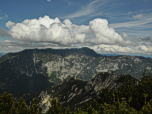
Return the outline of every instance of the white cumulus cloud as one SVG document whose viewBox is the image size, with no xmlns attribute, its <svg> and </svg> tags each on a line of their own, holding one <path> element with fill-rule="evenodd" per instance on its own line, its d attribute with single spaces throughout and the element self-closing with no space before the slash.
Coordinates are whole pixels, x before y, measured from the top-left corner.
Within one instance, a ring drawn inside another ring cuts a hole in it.
<svg viewBox="0 0 152 114">
<path fill-rule="evenodd" d="M 49 42 L 56 43 L 64 45 L 71 44 L 87 43 L 100 44 L 108 44 L 112 45 L 117 43 L 120 45 L 130 45 L 131 43 L 131 41 L 124 41 L 122 37 L 117 33 L 116 33 L 114 29 L 108 26 L 108 22 L 106 19 L 102 19 L 98 18 L 91 21 L 90 21 L 88 26 L 84 25 L 80 25 L 80 26 L 73 24 L 72 23 L 69 19 L 65 19 L 63 22 L 63 24 L 57 17 L 54 19 L 49 18 L 49 16 L 44 16 L 43 18 L 41 17 L 38 19 L 30 19 L 32 20 L 27 19 L 25 20 L 21 23 L 16 23 L 9 21 L 6 23 L 6 27 L 10 28 L 9 29 L 8 33 L 12 35 L 10 36 L 14 39 L 23 41 L 36 42 Z M 94 35 L 93 39 L 89 39 L 89 37 L 85 34 L 88 34 L 89 33 L 93 35 Z"/>
<path fill-rule="evenodd" d="M 120 44 L 126 44 L 128 45 L 132 43 L 130 41 L 126 41 L 126 43 L 121 36 L 122 35 L 118 35 L 120 34 L 116 33 L 114 29 L 108 26 L 108 21 L 106 19 L 102 19 L 98 18 L 96 19 L 95 19 L 89 23 L 91 29 L 95 35 L 96 37 L 96 41 L 95 39 L 91 39 L 91 42 L 95 42 L 96 44 L 100 43 L 113 44 L 119 43 Z"/>
</svg>

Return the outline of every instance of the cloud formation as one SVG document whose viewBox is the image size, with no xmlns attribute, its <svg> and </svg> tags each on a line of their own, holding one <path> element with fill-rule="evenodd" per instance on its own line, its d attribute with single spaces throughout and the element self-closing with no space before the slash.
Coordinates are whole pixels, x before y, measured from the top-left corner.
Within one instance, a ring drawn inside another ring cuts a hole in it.
<svg viewBox="0 0 152 114">
<path fill-rule="evenodd" d="M 143 29 L 148 27 L 146 27 L 148 23 L 149 25 L 152 21 L 152 12 L 151 14 L 144 16 L 142 19 L 138 20 L 131 21 L 119 23 L 116 23 L 110 24 L 111 27 L 116 28 L 121 28 L 125 27 L 130 28 L 141 28 L 142 26 L 142 30 Z"/>
<path fill-rule="evenodd" d="M 64 49 L 69 47 L 71 48 L 78 47 L 80 48 L 85 46 L 95 50 L 98 53 L 107 53 L 128 54 L 151 54 L 152 52 L 151 44 L 149 41 L 151 40 L 151 36 L 144 38 L 130 37 L 127 33 L 123 32 L 122 36 L 116 32 L 115 31 L 112 27 L 109 27 L 108 22 L 106 19 L 97 18 L 93 20 L 90 21 L 88 25 L 81 25 L 79 26 L 72 23 L 69 19 L 65 19 L 62 24 L 62 22 L 57 17 L 54 19 L 49 18 L 49 16 L 44 16 L 43 18 L 41 17 L 38 19 L 30 19 L 32 20 L 27 19 L 20 23 L 16 23 L 9 21 L 6 23 L 6 27 L 10 28 L 8 32 L 6 31 L 7 34 L 11 35 L 12 40 L 6 40 L 0 44 L 2 46 L 1 49 L 2 50 L 6 49 L 11 50 L 31 49 L 32 48 L 56 48 L 60 49 L 60 48 Z M 19 41 L 13 41 L 13 39 L 17 40 Z"/>
<path fill-rule="evenodd" d="M 32 20 L 27 19 L 25 20 L 21 23 L 16 23 L 9 21 L 6 24 L 6 28 L 7 26 L 10 30 L 8 31 L 12 38 L 16 40 L 26 41 L 33 42 L 48 42 L 57 43 L 65 45 L 70 44 L 77 44 L 81 43 L 82 44 L 86 43 L 101 44 L 108 44 L 113 45 L 117 43 L 120 45 L 129 45 L 132 43 L 129 41 L 124 41 L 122 37 L 117 33 L 116 33 L 114 29 L 108 26 L 108 22 L 106 19 L 102 19 L 98 18 L 91 21 L 90 21 L 88 26 L 84 25 L 79 26 L 72 23 L 69 19 L 65 19 L 62 24 L 58 17 L 54 18 L 56 19 L 50 19 L 49 16 L 44 16 L 42 19 L 41 17 L 38 19 L 30 19 Z M 88 34 L 89 33 L 94 35 L 93 39 L 89 39 L 89 37 L 85 34 Z"/>
<path fill-rule="evenodd" d="M 2 28 L 0 28 L 0 37 L 6 37 L 4 36 L 9 37 L 11 36 L 7 31 Z"/>
<path fill-rule="evenodd" d="M 144 16 L 141 14 L 137 14 L 139 15 L 133 15 L 133 16 L 134 19 L 138 19 Z"/>
<path fill-rule="evenodd" d="M 141 40 L 147 42 L 151 42 L 152 44 L 152 35 L 150 36 L 145 37 Z"/>
<path fill-rule="evenodd" d="M 95 13 L 99 11 L 97 11 L 99 7 L 100 8 L 101 8 L 106 5 L 109 1 L 108 0 L 101 1 L 99 0 L 95 0 L 93 1 L 87 5 L 85 5 L 82 7 L 77 9 L 79 10 L 71 14 L 69 14 L 65 16 L 61 17 L 61 18 L 65 19 L 66 18 L 70 19 L 83 17 L 86 16 L 91 16 L 95 14 Z M 66 0 L 68 3 L 68 4 L 72 5 L 76 3 L 70 2 Z M 111 3 L 112 0 L 110 0 Z"/>
<path fill-rule="evenodd" d="M 152 51 L 152 47 L 147 47 L 143 45 L 138 46 L 134 47 L 123 47 L 116 45 L 106 45 L 102 44 L 104 45 L 100 45 L 89 47 L 92 49 L 97 51 L 95 52 L 102 53 L 109 53 L 113 54 L 111 53 L 122 54 L 140 54 L 147 55 L 151 55 Z"/>
<path fill-rule="evenodd" d="M 123 33 L 123 37 L 125 40 L 128 36 L 128 34 L 124 32 Z"/>
</svg>

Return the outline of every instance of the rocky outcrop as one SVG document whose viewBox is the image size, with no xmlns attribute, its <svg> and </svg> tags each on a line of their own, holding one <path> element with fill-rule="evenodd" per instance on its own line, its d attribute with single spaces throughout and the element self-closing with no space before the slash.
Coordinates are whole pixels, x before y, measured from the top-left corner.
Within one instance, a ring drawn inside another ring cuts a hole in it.
<svg viewBox="0 0 152 114">
<path fill-rule="evenodd" d="M 84 104 L 92 99 L 96 97 L 100 97 L 98 95 L 101 91 L 102 93 L 102 89 L 107 87 L 109 91 L 114 90 L 114 89 L 117 90 L 123 85 L 125 81 L 125 77 L 129 77 L 129 81 L 130 79 L 130 78 L 134 80 L 134 84 L 137 83 L 138 80 L 137 79 L 132 77 L 129 75 L 125 76 L 124 74 L 117 75 L 113 72 L 101 72 L 97 74 L 96 74 L 94 78 L 93 78 L 88 81 L 83 81 L 79 79 L 78 79 L 74 76 L 69 79 L 64 80 L 63 82 L 57 85 L 45 90 L 45 93 L 43 90 L 37 98 L 40 99 L 39 106 L 41 106 L 45 113 L 49 110 L 50 104 L 50 100 L 55 97 L 60 100 L 59 101 L 63 107 L 68 105 L 69 106 L 75 106 L 75 107 L 80 104 Z"/>
</svg>

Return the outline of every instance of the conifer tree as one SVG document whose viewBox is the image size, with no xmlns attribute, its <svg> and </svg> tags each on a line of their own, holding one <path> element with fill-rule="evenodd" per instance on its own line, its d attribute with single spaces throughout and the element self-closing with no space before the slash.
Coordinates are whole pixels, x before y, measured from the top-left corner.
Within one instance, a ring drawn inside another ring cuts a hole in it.
<svg viewBox="0 0 152 114">
<path fill-rule="evenodd" d="M 22 97 L 19 99 L 19 102 L 16 102 L 13 97 L 12 94 L 8 94 L 7 96 L 7 92 L 4 92 L 4 95 L 1 95 L 0 93 L 0 112 L 2 112 L 2 114 L 9 114 L 7 113 L 12 114 L 31 114 L 29 113 L 36 114 L 41 114 L 42 110 L 42 108 L 37 105 L 37 104 L 39 100 L 35 98 L 32 102 L 30 109 L 27 108 L 25 101 Z M 39 110 L 36 109 L 40 108 L 39 109 Z"/>
</svg>

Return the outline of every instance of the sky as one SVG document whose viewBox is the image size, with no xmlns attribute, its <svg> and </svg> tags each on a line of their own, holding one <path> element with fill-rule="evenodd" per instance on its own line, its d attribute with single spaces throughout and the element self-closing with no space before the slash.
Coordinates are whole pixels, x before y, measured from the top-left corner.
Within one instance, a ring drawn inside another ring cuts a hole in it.
<svg viewBox="0 0 152 114">
<path fill-rule="evenodd" d="M 41 49 L 50 48 L 55 49 L 59 49 L 88 47 L 92 49 L 99 54 L 110 54 L 131 55 L 148 57 L 152 57 L 152 0 L 25 0 L 0 0 L 0 53 L 17 52 L 21 51 L 25 49 L 35 49 L 33 48 Z"/>
</svg>

